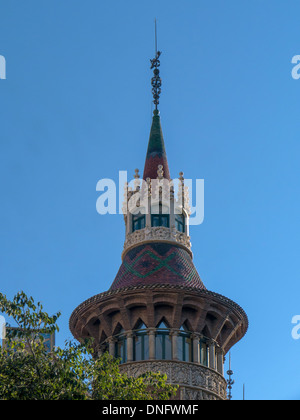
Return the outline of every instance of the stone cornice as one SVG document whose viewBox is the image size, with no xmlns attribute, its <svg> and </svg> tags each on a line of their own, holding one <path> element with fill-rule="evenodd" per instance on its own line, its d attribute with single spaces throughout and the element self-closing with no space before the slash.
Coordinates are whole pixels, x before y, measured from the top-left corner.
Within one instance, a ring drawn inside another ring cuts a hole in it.
<svg viewBox="0 0 300 420">
<path fill-rule="evenodd" d="M 163 284 L 154 284 L 152 285 L 144 285 L 113 290 L 98 294 L 88 299 L 82 303 L 72 312 L 69 323 L 69 327 L 73 335 L 74 332 L 74 327 L 75 323 L 89 307 L 96 305 L 110 298 L 126 293 L 138 292 L 150 290 L 178 291 L 186 292 L 190 292 L 200 297 L 203 297 L 214 300 L 233 310 L 243 322 L 244 326 L 244 335 L 246 334 L 249 324 L 248 318 L 245 312 L 238 304 L 224 296 L 214 292 L 206 290 L 201 290 L 196 288 L 177 285 Z"/>
<path fill-rule="evenodd" d="M 158 242 L 163 242 L 175 244 L 187 250 L 193 259 L 193 255 L 191 249 L 191 244 L 190 237 L 184 233 L 177 231 L 175 227 L 168 228 L 166 227 L 146 227 L 146 228 L 127 234 L 125 240 L 124 247 L 122 255 L 122 260 L 128 251 L 134 247 L 145 243 Z"/>
</svg>

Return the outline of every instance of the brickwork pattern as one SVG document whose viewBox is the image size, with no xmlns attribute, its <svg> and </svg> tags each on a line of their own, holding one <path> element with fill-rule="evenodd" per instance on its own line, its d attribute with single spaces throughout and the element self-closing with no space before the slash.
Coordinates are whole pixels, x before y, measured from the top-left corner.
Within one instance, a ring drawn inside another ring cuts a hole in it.
<svg viewBox="0 0 300 420">
<path fill-rule="evenodd" d="M 141 284 L 145 285 L 158 284 L 174 284 L 197 288 L 203 290 L 205 288 L 188 252 L 181 248 L 167 243 L 155 243 L 138 246 L 134 248 L 126 254 L 122 264 L 110 290 L 120 289 L 124 287 L 137 286 Z"/>
</svg>

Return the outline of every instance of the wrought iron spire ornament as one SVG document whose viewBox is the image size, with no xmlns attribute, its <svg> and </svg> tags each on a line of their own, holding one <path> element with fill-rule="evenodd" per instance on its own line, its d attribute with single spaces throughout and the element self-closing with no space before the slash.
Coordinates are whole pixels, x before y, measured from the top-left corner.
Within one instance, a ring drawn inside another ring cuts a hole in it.
<svg viewBox="0 0 300 420">
<path fill-rule="evenodd" d="M 233 373 L 233 371 L 231 369 L 231 355 L 229 352 L 229 370 L 227 372 L 229 379 L 227 380 L 228 390 L 228 400 L 231 400 L 232 398 L 232 388 L 235 382 L 234 381 L 231 377 L 232 377 Z"/>
<path fill-rule="evenodd" d="M 159 60 L 161 53 L 162 52 L 157 50 L 157 38 L 156 19 L 155 21 L 155 54 L 156 54 L 154 59 L 150 59 L 151 65 L 150 70 L 154 69 L 153 71 L 154 75 L 151 80 L 153 98 L 153 102 L 155 105 L 155 109 L 157 110 L 158 109 L 159 99 L 160 98 L 162 82 L 161 81 L 159 68 L 160 66 L 160 60 Z"/>
</svg>

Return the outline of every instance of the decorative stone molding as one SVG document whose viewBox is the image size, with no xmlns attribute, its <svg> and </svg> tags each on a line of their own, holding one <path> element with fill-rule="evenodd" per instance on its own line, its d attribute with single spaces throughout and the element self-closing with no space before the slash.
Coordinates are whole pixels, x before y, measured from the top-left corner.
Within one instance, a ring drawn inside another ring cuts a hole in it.
<svg viewBox="0 0 300 420">
<path fill-rule="evenodd" d="M 160 193 L 163 192 L 162 201 L 166 200 L 170 205 L 170 198 L 174 203 L 175 207 L 183 207 L 189 216 L 191 213 L 189 191 L 189 187 L 185 185 L 185 181 L 183 176 L 183 172 L 179 173 L 178 193 L 176 198 L 174 188 L 174 181 L 164 177 L 163 165 L 158 165 L 157 177 L 153 179 L 148 178 L 144 179 L 140 179 L 139 170 L 135 169 L 134 184 L 133 188 L 129 186 L 128 181 L 124 185 L 124 192 L 123 211 L 127 213 L 128 203 L 134 194 L 140 193 L 142 199 L 149 198 L 152 202 L 156 199 L 159 200 Z"/>
<path fill-rule="evenodd" d="M 221 348 L 224 356 L 246 333 L 248 328 L 248 318 L 242 308 L 234 302 L 223 296 L 207 290 L 203 290 L 175 285 L 156 284 L 154 285 L 130 287 L 106 292 L 95 296 L 85 301 L 74 310 L 70 318 L 70 329 L 75 338 L 80 340 L 91 336 L 96 338 L 100 344 L 105 340 L 113 335 L 115 327 L 119 324 L 127 331 L 133 330 L 139 317 L 152 331 L 163 316 L 167 319 L 172 329 L 179 329 L 188 316 L 191 325 L 190 332 L 198 334 L 205 330 L 210 333 L 206 337 L 215 342 L 216 346 Z M 150 357 L 154 357 L 153 351 Z M 155 308 L 160 307 L 159 311 Z M 177 305 L 180 300 L 181 304 Z"/>
<path fill-rule="evenodd" d="M 175 361 L 144 361 L 142 362 L 134 362 L 120 365 L 121 372 L 125 373 L 129 376 L 137 377 L 147 372 L 159 372 L 167 375 L 169 383 L 180 386 L 181 394 L 181 399 L 186 400 L 202 400 L 206 399 L 213 400 L 227 400 L 227 387 L 225 378 L 215 371 L 206 367 L 197 365 L 192 363 Z"/>
<path fill-rule="evenodd" d="M 143 229 L 127 234 L 122 255 L 122 259 L 126 252 L 133 247 L 141 244 L 154 241 L 155 242 L 171 242 L 184 248 L 192 255 L 191 248 L 191 244 L 190 237 L 184 233 L 177 231 L 174 225 L 172 228 L 160 227 L 147 227 Z"/>
</svg>

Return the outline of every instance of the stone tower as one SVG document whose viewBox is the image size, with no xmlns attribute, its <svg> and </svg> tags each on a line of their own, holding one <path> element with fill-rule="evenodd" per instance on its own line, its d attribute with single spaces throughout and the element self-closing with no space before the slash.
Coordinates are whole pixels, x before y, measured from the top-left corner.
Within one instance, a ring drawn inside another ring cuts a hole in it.
<svg viewBox="0 0 300 420">
<path fill-rule="evenodd" d="M 151 62 L 155 73 L 152 82 L 155 108 L 142 180 L 137 169 L 133 186 L 125 185 L 124 214 L 126 233 L 121 265 L 109 291 L 97 295 L 80 304 L 73 312 L 70 318 L 70 329 L 76 339 L 81 340 L 92 336 L 96 339 L 98 355 L 107 350 L 112 355 L 121 359 L 121 369 L 130 375 L 137 376 L 148 371 L 167 373 L 169 382 L 180 385 L 180 400 L 223 400 L 227 398 L 226 381 L 223 374 L 224 358 L 229 349 L 244 336 L 248 327 L 248 319 L 242 308 L 229 299 L 206 289 L 194 265 L 189 232 L 189 221 L 190 213 L 188 192 L 181 171 L 178 181 L 178 192 L 175 196 L 174 184 L 171 180 L 158 108 L 161 82 L 159 76 L 159 51 Z"/>
</svg>

